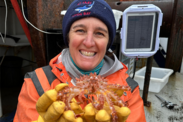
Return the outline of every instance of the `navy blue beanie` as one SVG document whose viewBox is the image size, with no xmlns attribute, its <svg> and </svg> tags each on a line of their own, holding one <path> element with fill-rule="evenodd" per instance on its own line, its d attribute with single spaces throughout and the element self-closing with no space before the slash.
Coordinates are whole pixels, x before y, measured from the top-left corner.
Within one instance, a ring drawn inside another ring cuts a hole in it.
<svg viewBox="0 0 183 122">
<path fill-rule="evenodd" d="M 89 17 L 95 17 L 99 19 L 108 27 L 109 35 L 109 43 L 107 49 L 109 49 L 113 43 L 116 32 L 116 25 L 114 15 L 111 8 L 106 2 L 107 1 L 101 0 L 76 0 L 72 2 L 68 8 L 66 13 L 63 19 L 62 24 L 62 30 L 65 44 L 68 46 L 68 41 L 67 36 L 70 30 L 70 28 L 73 22 L 82 18 Z"/>
</svg>

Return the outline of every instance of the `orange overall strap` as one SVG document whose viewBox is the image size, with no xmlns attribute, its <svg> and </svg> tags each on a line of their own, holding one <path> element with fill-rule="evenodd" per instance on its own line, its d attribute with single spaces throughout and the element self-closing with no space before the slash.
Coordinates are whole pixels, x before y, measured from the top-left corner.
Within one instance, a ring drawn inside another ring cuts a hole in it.
<svg viewBox="0 0 183 122">
<path fill-rule="evenodd" d="M 38 68 L 40 69 L 36 69 L 35 71 L 40 84 L 41 85 L 44 92 L 45 92 L 50 89 L 50 85 L 48 80 L 42 68 Z"/>
<path fill-rule="evenodd" d="M 52 72 L 51 70 L 53 69 L 48 65 L 49 66 L 45 66 L 41 68 L 39 68 L 32 72 L 28 73 L 27 78 L 31 77 L 29 78 L 31 78 L 34 85 L 40 97 L 45 91 L 46 93 L 46 91 L 51 89 L 51 85 L 52 83 L 56 78 L 56 77 Z"/>
</svg>

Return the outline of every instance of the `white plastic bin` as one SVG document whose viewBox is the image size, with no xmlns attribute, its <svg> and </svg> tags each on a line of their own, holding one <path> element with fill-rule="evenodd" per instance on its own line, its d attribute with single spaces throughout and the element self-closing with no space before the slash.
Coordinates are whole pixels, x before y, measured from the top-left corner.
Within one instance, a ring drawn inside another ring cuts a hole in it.
<svg viewBox="0 0 183 122">
<path fill-rule="evenodd" d="M 149 87 L 149 91 L 152 92 L 159 93 L 161 90 L 167 83 L 169 79 L 169 77 L 173 72 L 173 70 L 171 69 L 162 68 L 152 67 L 150 81 Z M 138 82 L 140 89 L 141 90 L 143 90 L 144 84 L 145 74 L 146 70 L 146 66 L 140 69 L 141 70 L 136 71 L 134 79 L 137 83 Z"/>
</svg>

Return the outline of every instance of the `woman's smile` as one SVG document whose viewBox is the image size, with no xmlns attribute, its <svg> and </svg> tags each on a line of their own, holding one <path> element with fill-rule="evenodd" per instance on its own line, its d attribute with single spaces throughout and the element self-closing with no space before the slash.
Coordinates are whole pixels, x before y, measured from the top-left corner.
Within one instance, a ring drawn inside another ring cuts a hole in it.
<svg viewBox="0 0 183 122">
<path fill-rule="evenodd" d="M 95 55 L 97 53 L 93 52 L 90 52 L 81 50 L 80 53 L 85 56 L 91 57 Z"/>
</svg>

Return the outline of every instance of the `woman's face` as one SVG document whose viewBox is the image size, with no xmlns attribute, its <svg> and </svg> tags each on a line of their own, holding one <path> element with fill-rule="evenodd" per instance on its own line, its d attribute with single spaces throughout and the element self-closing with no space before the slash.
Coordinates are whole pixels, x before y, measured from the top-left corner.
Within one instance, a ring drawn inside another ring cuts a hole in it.
<svg viewBox="0 0 183 122">
<path fill-rule="evenodd" d="M 72 25 L 69 32 L 69 48 L 71 56 L 76 65 L 80 68 L 86 71 L 88 71 L 94 69 L 102 60 L 106 52 L 107 44 L 108 46 L 109 34 L 108 29 L 106 25 L 100 20 L 96 18 L 92 17 L 88 17 L 90 18 L 85 18 L 75 21 Z"/>
</svg>

